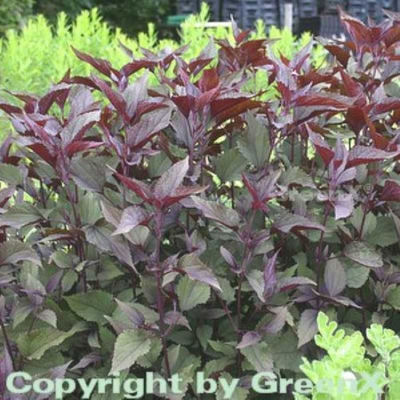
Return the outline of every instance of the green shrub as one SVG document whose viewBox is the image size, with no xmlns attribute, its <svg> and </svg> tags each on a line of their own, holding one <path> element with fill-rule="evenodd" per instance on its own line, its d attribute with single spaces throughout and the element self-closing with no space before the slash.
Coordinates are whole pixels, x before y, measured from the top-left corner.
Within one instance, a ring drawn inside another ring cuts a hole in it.
<svg viewBox="0 0 400 400">
<path fill-rule="evenodd" d="M 118 29 L 114 30 L 102 19 L 97 9 L 83 11 L 72 23 L 64 12 L 60 13 L 54 28 L 44 16 L 38 16 L 31 19 L 21 31 L 9 30 L 0 44 L 0 88 L 15 92 L 28 92 L 40 95 L 46 92 L 53 83 L 60 81 L 68 69 L 74 75 L 88 76 L 94 69 L 77 59 L 70 46 L 88 53 L 95 57 L 108 59 L 115 67 L 119 68 L 130 60 L 121 47 L 121 42 L 131 50 L 135 58 L 142 57 L 141 47 L 156 53 L 168 49 L 173 50 L 185 45 L 189 46 L 184 55 L 185 61 L 197 57 L 209 42 L 211 35 L 215 40 L 222 39 L 233 40 L 231 28 L 202 28 L 197 26 L 206 23 L 209 19 L 209 6 L 203 3 L 200 13 L 189 17 L 182 25 L 180 31 L 180 43 L 168 39 L 158 40 L 157 32 L 153 24 L 148 24 L 147 32 L 140 32 L 135 39 L 131 39 Z M 278 40 L 272 47 L 276 54 L 281 53 L 289 58 L 312 38 L 306 33 L 298 40 L 292 33 L 271 27 L 270 38 Z M 252 92 L 266 89 L 265 71 L 259 71 L 245 88 Z M 264 38 L 266 29 L 262 21 L 258 21 L 252 38 Z M 8 124 L 0 112 L 0 137 L 4 137 L 5 132 L 9 131 Z M 316 47 L 314 51 L 316 61 L 325 55 L 322 47 Z M 2 97 L 6 97 L 8 101 L 16 101 L 2 92 Z M 155 78 L 151 76 L 151 82 L 155 84 Z M 274 93 L 272 89 L 269 94 Z"/>
<path fill-rule="evenodd" d="M 328 316 L 321 312 L 318 317 L 319 334 L 315 338 L 315 343 L 328 353 L 322 360 L 309 362 L 306 358 L 300 368 L 315 385 L 311 399 L 316 400 L 378 400 L 384 392 L 386 400 L 394 400 L 398 399 L 400 384 L 400 338 L 393 330 L 385 329 L 379 324 L 372 324 L 367 331 L 367 337 L 371 345 L 366 345 L 362 334 L 359 330 L 348 334 L 342 329 L 337 330 L 337 322 L 329 322 Z M 307 400 L 308 397 L 296 394 L 295 400 Z"/>
<path fill-rule="evenodd" d="M 187 60 L 198 56 L 208 43 L 211 35 L 216 39 L 232 39 L 232 33 L 230 28 L 200 28 L 195 25 L 207 22 L 209 17 L 209 7 L 204 3 L 200 13 L 190 17 L 182 24 L 180 32 L 180 43 L 169 40 L 158 40 L 157 33 L 153 24 L 149 24 L 147 32 L 139 33 L 136 39 L 130 39 L 118 29 L 114 30 L 102 20 L 97 9 L 82 12 L 73 23 L 69 22 L 65 13 L 59 13 L 55 28 L 42 16 L 34 17 L 21 32 L 9 31 L 1 43 L 0 56 L 0 87 L 15 91 L 26 91 L 39 94 L 43 93 L 55 82 L 59 81 L 64 75 L 66 70 L 70 69 L 72 75 L 89 75 L 92 68 L 82 63 L 76 58 L 71 49 L 71 45 L 80 50 L 89 53 L 94 56 L 108 59 L 117 69 L 130 59 L 120 47 L 120 42 L 126 45 L 133 53 L 135 57 L 142 57 L 141 48 L 145 48 L 153 52 L 158 52 L 165 48 L 176 49 L 184 44 L 189 46 L 183 57 Z M 276 52 L 280 52 L 289 58 L 310 39 L 310 35 L 304 34 L 299 41 L 291 33 L 272 28 L 269 33 L 272 39 L 280 39 L 272 46 Z M 260 21 L 252 38 L 265 38 L 265 27 Z"/>
<path fill-rule="evenodd" d="M 118 30 L 114 32 L 102 21 L 96 9 L 89 11 L 84 11 L 70 26 L 65 13 L 60 13 L 54 31 L 49 23 L 42 15 L 31 19 L 21 32 L 8 31 L 6 37 L 2 42 L 0 74 L 1 78 L 1 86 L 14 91 L 28 91 L 40 94 L 47 90 L 50 85 L 62 78 L 68 68 L 72 74 L 82 74 L 86 75 L 91 71 L 84 63 L 76 62 L 76 58 L 71 50 L 71 45 L 84 51 L 89 51 L 98 57 L 110 57 L 116 65 L 125 63 L 129 59 L 119 48 L 119 40 L 127 42 L 127 38 Z"/>
</svg>

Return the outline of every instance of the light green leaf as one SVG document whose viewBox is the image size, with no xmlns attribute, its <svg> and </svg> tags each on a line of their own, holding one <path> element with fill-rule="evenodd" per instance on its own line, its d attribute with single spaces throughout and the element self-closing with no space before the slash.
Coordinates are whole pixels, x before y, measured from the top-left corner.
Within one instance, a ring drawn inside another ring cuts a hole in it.
<svg viewBox="0 0 400 400">
<path fill-rule="evenodd" d="M 400 310 L 400 286 L 396 286 L 390 290 L 387 296 L 386 301 L 391 305 L 397 310 Z"/>
<path fill-rule="evenodd" d="M 13 185 L 19 185 L 23 183 L 23 179 L 24 179 L 23 175 L 20 169 L 14 165 L 2 163 L 0 165 L 0 181 L 2 181 L 8 184 Z"/>
<path fill-rule="evenodd" d="M 232 303 L 235 299 L 235 291 L 232 287 L 228 279 L 220 277 L 218 277 L 218 281 L 222 290 L 220 294 L 221 298 L 228 304 Z"/>
<path fill-rule="evenodd" d="M 371 246 L 364 242 L 358 241 L 354 241 L 356 242 L 352 242 L 345 247 L 344 252 L 345 256 L 354 261 L 362 265 L 373 268 L 379 268 L 383 266 L 382 256 L 380 255 L 378 251 Z"/>
<path fill-rule="evenodd" d="M 177 287 L 177 294 L 179 299 L 180 307 L 182 311 L 187 311 L 191 309 L 200 304 L 203 304 L 207 302 L 210 296 L 210 287 L 203 283 L 196 281 L 191 280 L 188 276 L 183 276 L 180 280 Z"/>
<path fill-rule="evenodd" d="M 186 255 L 181 258 L 179 264 L 189 277 L 190 279 L 204 283 L 210 286 L 219 291 L 222 291 L 218 281 L 212 270 L 201 261 L 196 254 L 192 253 Z"/>
<path fill-rule="evenodd" d="M 290 186 L 288 185 L 294 184 L 301 185 L 301 186 L 314 188 L 316 186 L 315 185 L 310 175 L 309 175 L 304 171 L 298 167 L 295 166 L 283 172 L 280 178 L 280 183 L 285 186 Z"/>
<path fill-rule="evenodd" d="M 100 206 L 99 202 L 95 194 L 91 192 L 87 192 L 84 196 L 80 196 L 78 206 L 81 219 L 83 225 L 95 225 L 97 221 L 98 221 L 103 217 Z"/>
<path fill-rule="evenodd" d="M 264 293 L 264 286 L 265 286 L 264 282 L 263 273 L 258 270 L 254 269 L 245 275 L 249 284 L 256 294 L 261 302 L 265 302 Z"/>
<path fill-rule="evenodd" d="M 246 135 L 238 144 L 240 152 L 246 157 L 248 161 L 258 168 L 262 167 L 268 158 L 270 149 L 269 140 L 269 133 L 267 127 L 263 123 L 256 119 L 252 113 L 248 113 L 246 116 L 246 120 L 248 128 L 245 135 Z"/>
<path fill-rule="evenodd" d="M 101 192 L 103 188 L 106 181 L 105 170 L 106 159 L 101 157 L 86 157 L 84 158 L 74 159 L 72 163 L 71 168 L 72 177 L 76 184 L 82 189 L 97 192 Z"/>
<path fill-rule="evenodd" d="M 149 158 L 149 168 L 148 166 L 150 178 L 153 178 L 161 176 L 163 172 L 170 168 L 172 164 L 171 160 L 168 157 L 165 153 L 160 153 L 154 156 L 150 157 Z"/>
<path fill-rule="evenodd" d="M 156 362 L 161 353 L 162 349 L 162 344 L 160 338 L 155 337 L 151 337 L 153 338 L 150 338 L 150 351 L 145 354 L 142 356 L 138 357 L 136 361 L 141 367 L 146 368 L 151 368 Z"/>
<path fill-rule="evenodd" d="M 313 339 L 315 335 L 318 332 L 317 319 L 318 310 L 309 309 L 304 311 L 301 315 L 298 327 L 298 336 L 299 340 L 298 347 L 299 348 Z"/>
<path fill-rule="evenodd" d="M 395 225 L 392 218 L 388 216 L 378 216 L 377 221 L 376 228 L 372 231 L 364 236 L 365 241 L 371 244 L 376 246 L 385 247 L 398 243 L 398 237 L 397 237 Z"/>
<path fill-rule="evenodd" d="M 138 358 L 144 355 L 150 351 L 151 341 L 146 332 L 136 329 L 134 330 L 128 330 L 121 333 L 116 340 L 112 362 L 112 367 L 109 375 L 113 374 L 126 369 L 134 365 Z"/>
<path fill-rule="evenodd" d="M 48 310 L 44 310 L 38 314 L 37 313 L 37 318 L 47 323 L 51 326 L 55 328 L 57 328 L 57 317 L 55 312 L 51 310 L 47 309 Z"/>
<path fill-rule="evenodd" d="M 13 313 L 13 329 L 14 329 L 23 322 L 24 322 L 29 315 L 33 312 L 33 308 L 31 304 L 22 301 L 18 303 L 17 303 L 16 307 Z"/>
<path fill-rule="evenodd" d="M 236 350 L 235 347 L 236 343 L 234 344 L 227 343 L 219 341 L 211 340 L 209 340 L 209 343 L 212 349 L 216 351 L 225 355 L 226 356 L 234 358 L 236 354 Z"/>
<path fill-rule="evenodd" d="M 248 397 L 249 393 L 249 389 L 244 388 L 237 385 L 233 391 L 230 395 L 229 399 L 232 400 L 246 400 Z M 218 387 L 216 394 L 216 400 L 226 400 L 227 397 L 226 397 L 228 393 L 224 389 L 221 384 Z M 234 378 L 228 373 L 224 372 L 220 375 L 219 379 L 223 379 L 227 384 L 227 386 L 233 384 L 232 382 Z"/>
<path fill-rule="evenodd" d="M 35 222 L 41 219 L 41 216 L 35 208 L 35 207 L 30 204 L 26 203 L 17 204 L 7 210 L 4 214 L 0 215 L 0 225 L 7 225 L 17 229 L 19 229 L 24 226 Z"/>
<path fill-rule="evenodd" d="M 62 250 L 56 250 L 50 257 L 50 261 L 53 261 L 57 266 L 58 267 L 62 269 L 70 269 L 74 267 L 77 264 L 79 259 L 76 259 L 76 256 L 71 253 L 67 253 Z"/>
<path fill-rule="evenodd" d="M 23 356 L 31 360 L 34 359 L 40 359 L 46 351 L 53 347 L 57 346 L 64 342 L 68 338 L 78 332 L 86 329 L 85 324 L 76 324 L 70 331 L 66 332 L 61 331 L 50 327 L 34 330 L 27 334 L 20 335 L 17 339 L 18 348 Z"/>
<path fill-rule="evenodd" d="M 207 362 L 204 367 L 204 373 L 205 377 L 209 377 L 212 373 L 223 371 L 227 368 L 226 367 L 234 363 L 235 363 L 235 358 L 229 357 L 223 357 L 221 358 L 215 359 Z"/>
<path fill-rule="evenodd" d="M 282 335 L 278 335 L 273 337 L 267 337 L 267 342 L 269 346 L 271 357 L 273 359 L 275 367 L 281 369 L 287 369 L 293 371 L 298 372 L 302 359 L 301 360 L 302 353 L 298 349 L 298 340 L 294 333 L 289 331 Z"/>
<path fill-rule="evenodd" d="M 20 241 L 10 239 L 0 245 L 0 265 L 9 264 L 15 264 L 21 261 L 30 261 L 33 263 L 40 265 L 40 260 L 38 255 L 32 249 L 29 245 Z"/>
<path fill-rule="evenodd" d="M 224 182 L 231 181 L 239 179 L 241 174 L 246 166 L 246 159 L 240 153 L 237 149 L 232 149 L 225 151 L 223 155 L 217 157 L 215 162 L 216 168 L 216 173 L 223 183 Z"/>
<path fill-rule="evenodd" d="M 200 325 L 196 330 L 196 334 L 198 338 L 203 349 L 204 350 L 206 350 L 208 346 L 208 342 L 211 338 L 213 333 L 213 330 L 211 326 L 207 325 Z"/>
<path fill-rule="evenodd" d="M 271 352 L 269 351 L 269 347 L 265 342 L 260 342 L 253 345 L 240 349 L 240 352 L 244 355 L 247 360 L 254 368 L 258 372 L 271 371 L 273 366 L 273 361 L 271 356 Z"/>
<path fill-rule="evenodd" d="M 360 288 L 365 284 L 369 277 L 370 269 L 362 266 L 358 264 L 353 263 L 350 261 L 345 264 L 345 270 L 346 274 L 347 286 L 351 288 Z"/>
<path fill-rule="evenodd" d="M 96 322 L 100 324 L 104 324 L 108 321 L 103 317 L 106 315 L 110 316 L 112 314 L 116 307 L 111 294 L 98 290 L 94 290 L 86 293 L 82 293 L 70 296 L 64 297 L 71 309 L 79 316 L 87 321 Z"/>
<path fill-rule="evenodd" d="M 203 212 L 204 216 L 208 218 L 212 219 L 220 223 L 229 227 L 233 227 L 238 226 L 240 222 L 240 218 L 238 213 L 234 210 L 216 202 L 209 201 L 202 199 L 198 197 L 191 197 L 193 203 L 196 208 Z"/>
<path fill-rule="evenodd" d="M 363 235 L 366 235 L 374 232 L 376 228 L 377 224 L 377 220 L 376 216 L 372 213 L 371 212 L 366 215 L 363 228 Z M 361 206 L 358 206 L 354 211 L 350 220 L 352 224 L 357 230 L 359 232 L 360 232 L 364 217 L 364 212 Z"/>
<path fill-rule="evenodd" d="M 383 328 L 383 326 L 379 324 L 372 324 L 370 328 L 367 331 L 367 337 L 374 346 L 376 350 L 383 358 L 386 362 L 390 361 L 391 356 L 393 351 L 400 349 L 400 339 L 398 335 L 392 330 Z"/>
</svg>

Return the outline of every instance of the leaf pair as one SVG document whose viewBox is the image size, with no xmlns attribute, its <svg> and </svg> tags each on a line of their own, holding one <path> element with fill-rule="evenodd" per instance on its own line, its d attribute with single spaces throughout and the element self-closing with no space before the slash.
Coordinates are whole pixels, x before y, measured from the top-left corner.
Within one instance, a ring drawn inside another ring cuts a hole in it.
<svg viewBox="0 0 400 400">
<path fill-rule="evenodd" d="M 174 164 L 161 176 L 155 184 L 151 186 L 135 179 L 127 177 L 117 172 L 116 175 L 124 185 L 138 196 L 146 203 L 151 205 L 158 209 L 165 209 L 187 197 L 204 191 L 207 187 L 195 186 L 184 186 L 183 182 L 189 170 L 189 159 L 187 158 Z"/>
</svg>

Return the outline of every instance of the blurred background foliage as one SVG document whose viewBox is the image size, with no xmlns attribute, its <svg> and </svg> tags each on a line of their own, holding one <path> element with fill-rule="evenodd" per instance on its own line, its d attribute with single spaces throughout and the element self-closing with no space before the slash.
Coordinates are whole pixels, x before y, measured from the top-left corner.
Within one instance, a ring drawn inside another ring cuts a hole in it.
<svg viewBox="0 0 400 400">
<path fill-rule="evenodd" d="M 0 34 L 3 34 L 7 29 L 14 28 L 22 27 L 27 18 L 33 14 L 34 0 L 0 0 Z M 52 3 L 49 0 L 48 3 Z M 65 1 L 67 4 L 68 0 Z"/>
<path fill-rule="evenodd" d="M 57 17 L 60 12 L 65 12 L 67 16 L 73 19 L 83 11 L 93 8 L 97 8 L 105 21 L 112 27 L 118 27 L 125 33 L 130 36 L 135 36 L 140 32 L 145 31 L 149 22 L 155 23 L 162 28 L 162 23 L 166 16 L 175 13 L 175 0 L 0 0 L 0 35 L 10 28 L 18 28 L 23 26 L 30 15 L 41 14 L 54 24 L 57 20 Z"/>
</svg>

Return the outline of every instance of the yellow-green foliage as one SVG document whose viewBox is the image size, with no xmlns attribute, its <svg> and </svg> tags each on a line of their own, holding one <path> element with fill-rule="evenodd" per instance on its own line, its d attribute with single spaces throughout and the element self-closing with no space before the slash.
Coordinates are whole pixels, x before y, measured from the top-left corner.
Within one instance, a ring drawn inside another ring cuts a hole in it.
<svg viewBox="0 0 400 400">
<path fill-rule="evenodd" d="M 140 48 L 145 48 L 151 51 L 156 52 L 166 48 L 175 49 L 185 44 L 189 45 L 185 58 L 190 59 L 198 55 L 209 42 L 210 38 L 233 40 L 232 29 L 220 27 L 216 28 L 210 28 L 198 27 L 209 20 L 209 8 L 204 2 L 200 13 L 189 17 L 182 25 L 180 31 L 180 42 L 169 40 L 158 40 L 157 33 L 154 25 L 149 24 L 147 32 L 140 33 L 136 39 L 129 38 L 120 31 L 111 29 L 101 18 L 97 10 L 83 11 L 72 24 L 64 13 L 59 14 L 56 26 L 52 27 L 48 21 L 42 16 L 38 16 L 30 20 L 24 29 L 17 31 L 11 30 L 7 32 L 6 36 L 0 43 L 0 87 L 15 91 L 21 91 L 41 94 L 52 84 L 62 78 L 66 71 L 70 69 L 72 75 L 89 75 L 92 68 L 87 64 L 77 59 L 71 49 L 71 45 L 80 50 L 93 56 L 109 59 L 117 69 L 130 60 L 121 48 L 120 42 L 129 47 L 137 58 L 142 56 Z M 274 51 L 290 58 L 294 52 L 307 43 L 311 37 L 305 33 L 299 40 L 289 31 L 281 31 L 276 28 L 270 28 L 269 37 L 273 39 L 279 39 L 273 46 Z M 258 21 L 252 34 L 252 38 L 264 38 L 266 29 L 262 21 Z"/>
<path fill-rule="evenodd" d="M 105 58 L 111 61 L 114 67 L 119 68 L 130 60 L 122 49 L 120 43 L 130 48 L 137 59 L 143 56 L 140 49 L 144 48 L 156 53 L 167 48 L 173 50 L 185 45 L 189 45 L 184 57 L 188 60 L 198 56 L 207 45 L 211 38 L 233 40 L 232 28 L 221 27 L 213 28 L 202 27 L 209 19 L 209 6 L 203 2 L 200 13 L 188 17 L 180 28 L 180 41 L 159 40 L 154 24 L 148 24 L 148 31 L 140 33 L 136 38 L 129 38 L 118 29 L 112 29 L 104 22 L 96 9 L 84 11 L 73 22 L 69 21 L 65 13 L 60 13 L 54 27 L 42 16 L 33 17 L 21 31 L 9 30 L 4 38 L 0 40 L 0 88 L 16 92 L 27 92 L 35 94 L 42 94 L 53 84 L 61 79 L 68 69 L 72 75 L 90 75 L 91 67 L 77 58 L 70 47 L 72 46 L 95 57 Z M 289 58 L 312 38 L 309 34 L 303 34 L 299 40 L 289 31 L 271 27 L 268 33 L 268 38 L 278 40 L 271 46 L 276 55 L 281 54 Z M 259 71 L 251 82 L 247 83 L 247 89 L 253 93 L 266 89 L 266 72 Z M 266 38 L 266 28 L 262 21 L 257 21 L 252 38 Z M 324 56 L 322 47 L 315 47 L 313 61 L 322 63 Z M 5 122 L 0 113 L 0 136 L 3 137 L 9 125 Z M 270 88 L 264 96 L 274 96 L 274 90 Z M 8 101 L 14 101 L 2 90 L 0 97 L 8 97 Z"/>
<path fill-rule="evenodd" d="M 70 67 L 72 74 L 87 74 L 89 70 L 87 64 L 76 61 L 76 57 L 71 50 L 71 45 L 83 51 L 89 52 L 94 55 L 112 58 L 116 64 L 122 64 L 129 59 L 119 48 L 118 40 L 126 41 L 125 37 L 118 30 L 114 32 L 103 22 L 95 9 L 91 11 L 84 11 L 71 26 L 68 22 L 66 14 L 60 13 L 54 30 L 43 16 L 34 17 L 21 32 L 9 31 L 2 43 L 1 54 L 0 73 L 2 86 L 15 91 L 27 91 L 35 93 L 43 93 L 51 83 L 61 78 Z"/>
</svg>

